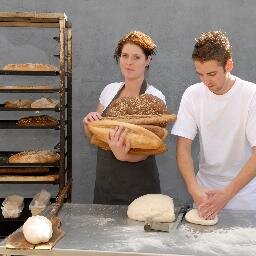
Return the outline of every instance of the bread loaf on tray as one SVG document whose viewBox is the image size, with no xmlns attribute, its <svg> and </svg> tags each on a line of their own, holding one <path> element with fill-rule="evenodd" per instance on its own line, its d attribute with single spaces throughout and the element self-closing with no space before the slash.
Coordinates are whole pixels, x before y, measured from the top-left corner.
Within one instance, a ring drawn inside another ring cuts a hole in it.
<svg viewBox="0 0 256 256">
<path fill-rule="evenodd" d="M 16 124 L 19 126 L 25 127 L 34 126 L 55 126 L 59 124 L 58 120 L 53 117 L 46 115 L 41 115 L 39 116 L 31 116 L 22 118 L 18 120 Z"/>
<path fill-rule="evenodd" d="M 34 101 L 30 99 L 17 99 L 19 100 L 7 101 L 5 102 L 4 105 L 5 108 L 29 108 L 31 107 L 31 103 Z"/>
<path fill-rule="evenodd" d="M 9 163 L 54 163 L 60 160 L 60 155 L 54 151 L 50 150 L 40 150 L 36 151 L 26 151 L 20 152 L 9 157 Z"/>
<path fill-rule="evenodd" d="M 10 71 L 53 71 L 55 72 L 59 70 L 54 66 L 49 64 L 33 63 L 18 63 L 16 64 L 8 64 L 3 67 L 3 70 Z"/>
</svg>

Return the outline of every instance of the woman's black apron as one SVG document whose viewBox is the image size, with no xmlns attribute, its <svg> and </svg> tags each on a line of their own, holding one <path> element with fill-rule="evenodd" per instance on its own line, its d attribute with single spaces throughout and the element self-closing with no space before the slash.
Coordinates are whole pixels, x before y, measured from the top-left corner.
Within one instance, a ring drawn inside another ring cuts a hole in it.
<svg viewBox="0 0 256 256">
<path fill-rule="evenodd" d="M 126 162 L 117 160 L 111 151 L 107 151 L 99 148 L 98 147 L 96 173 L 96 178 L 94 192 L 94 199 L 93 203 L 97 204 L 118 205 L 128 205 L 135 199 L 145 194 L 155 194 L 160 193 L 160 186 L 158 169 L 156 163 L 155 156 L 150 156 L 145 160 L 138 162 Z M 140 90 L 140 94 L 144 94 L 148 85 L 144 79 Z M 118 97 L 123 88 L 121 88 L 112 101 Z M 103 111 L 102 116 L 105 116 L 109 106 Z"/>
</svg>

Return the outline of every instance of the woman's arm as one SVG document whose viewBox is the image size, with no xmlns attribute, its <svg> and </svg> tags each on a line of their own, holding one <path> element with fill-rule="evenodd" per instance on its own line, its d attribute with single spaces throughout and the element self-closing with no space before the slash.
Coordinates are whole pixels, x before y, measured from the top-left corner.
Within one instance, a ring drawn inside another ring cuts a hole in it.
<svg viewBox="0 0 256 256">
<path fill-rule="evenodd" d="M 127 138 L 127 129 L 121 126 L 119 126 L 112 130 L 109 135 L 108 142 L 108 143 L 113 153 L 117 159 L 121 161 L 134 162 L 138 162 L 144 160 L 149 156 L 147 155 L 137 155 L 129 154 L 130 147 L 130 143 L 128 139 Z"/>
<path fill-rule="evenodd" d="M 86 115 L 83 120 L 84 131 L 85 135 L 89 138 L 91 138 L 91 134 L 89 130 L 88 129 L 88 124 L 91 122 L 99 120 L 102 118 L 101 115 L 104 109 L 104 106 L 103 105 L 99 103 L 96 109 L 96 112 L 91 112 Z"/>
</svg>

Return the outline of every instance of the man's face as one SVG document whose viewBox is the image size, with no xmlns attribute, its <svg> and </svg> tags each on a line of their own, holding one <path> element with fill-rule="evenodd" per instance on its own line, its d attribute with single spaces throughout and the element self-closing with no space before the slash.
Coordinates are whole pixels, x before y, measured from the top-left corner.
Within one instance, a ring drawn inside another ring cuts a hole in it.
<svg viewBox="0 0 256 256">
<path fill-rule="evenodd" d="M 215 94 L 220 95 L 221 95 L 227 92 L 230 88 L 227 87 L 229 86 L 228 79 L 228 72 L 226 72 L 227 69 L 222 66 L 218 61 L 214 60 L 210 60 L 205 62 L 195 61 L 194 62 L 196 72 L 203 83 L 207 86 L 209 90 Z"/>
</svg>

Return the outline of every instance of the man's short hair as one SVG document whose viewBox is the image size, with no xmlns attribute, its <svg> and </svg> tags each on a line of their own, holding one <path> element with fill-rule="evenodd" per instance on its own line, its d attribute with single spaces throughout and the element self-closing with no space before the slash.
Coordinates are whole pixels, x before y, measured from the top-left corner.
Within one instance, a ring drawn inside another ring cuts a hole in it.
<svg viewBox="0 0 256 256">
<path fill-rule="evenodd" d="M 208 31 L 210 32 L 203 33 L 196 39 L 196 43 L 193 50 L 192 59 L 195 61 L 205 62 L 206 61 L 215 60 L 219 62 L 224 68 L 228 60 L 232 58 L 232 47 L 227 37 L 224 32 L 220 31 Z"/>
</svg>

